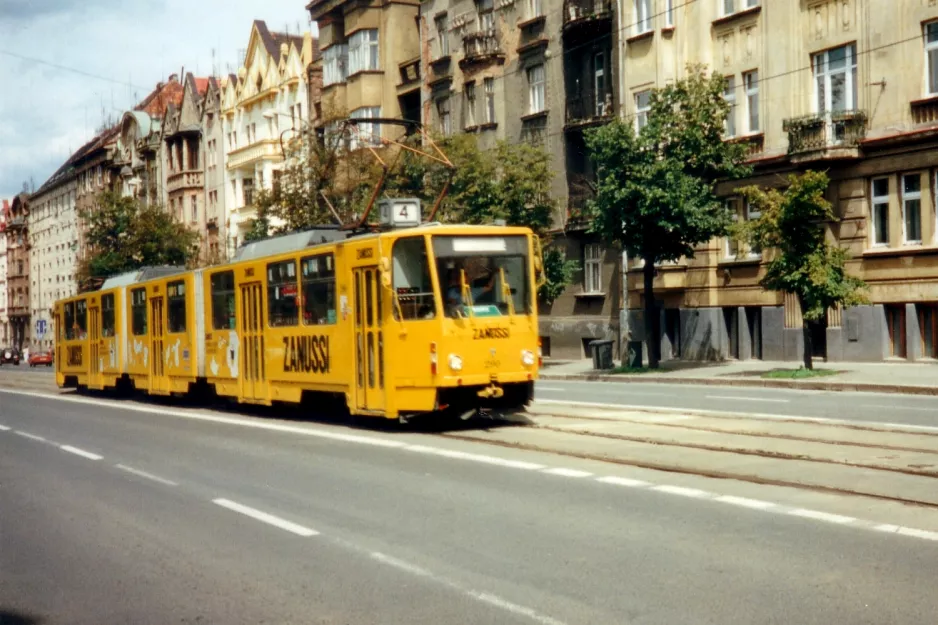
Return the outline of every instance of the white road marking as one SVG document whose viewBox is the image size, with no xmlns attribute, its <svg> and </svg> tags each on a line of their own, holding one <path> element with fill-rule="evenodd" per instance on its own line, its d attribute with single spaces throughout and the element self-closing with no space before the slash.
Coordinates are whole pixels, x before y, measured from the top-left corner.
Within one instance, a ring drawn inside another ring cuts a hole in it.
<svg viewBox="0 0 938 625">
<path fill-rule="evenodd" d="M 15 433 L 20 436 L 30 439 L 42 442 L 47 442 L 47 439 L 41 436 L 22 431 L 18 430 L 15 430 Z"/>
<path fill-rule="evenodd" d="M 709 395 L 704 397 L 707 399 L 728 400 L 743 401 L 762 402 L 777 403 L 790 403 L 790 400 L 786 399 L 764 398 L 758 398 L 738 396 Z"/>
<path fill-rule="evenodd" d="M 92 460 L 101 460 L 103 456 L 90 452 L 68 445 L 61 445 L 60 448 L 64 451 Z"/>
<path fill-rule="evenodd" d="M 426 577 L 433 577 L 430 572 L 418 566 L 379 552 L 373 552 L 369 555 L 374 559 L 388 565 L 417 576 Z"/>
<path fill-rule="evenodd" d="M 566 389 L 554 387 L 542 386 L 538 385 L 535 389 L 536 391 L 559 392 L 564 392 Z"/>
<path fill-rule="evenodd" d="M 703 498 L 712 496 L 712 493 L 703 490 L 692 488 L 669 485 L 658 485 L 652 487 L 651 490 L 655 490 L 660 492 L 664 492 L 670 494 L 695 498 Z"/>
<path fill-rule="evenodd" d="M 467 460 L 504 467 L 528 470 L 536 470 L 545 468 L 544 465 L 530 462 L 510 460 L 498 457 L 420 445 L 404 445 L 403 449 L 407 451 L 450 458 L 457 459 Z"/>
<path fill-rule="evenodd" d="M 319 532 L 270 514 L 223 498 L 213 499 L 213 503 L 278 528 L 304 537 L 317 536 Z"/>
<path fill-rule="evenodd" d="M 121 464 L 116 464 L 115 467 L 119 469 L 137 476 L 142 477 L 169 486 L 178 486 L 178 483 L 165 479 L 147 472 L 143 471 Z"/>
<path fill-rule="evenodd" d="M 857 519 L 853 517 L 839 515 L 812 510 L 799 508 L 790 510 L 786 513 L 790 515 L 839 524 L 854 523 Z"/>
<path fill-rule="evenodd" d="M 650 486 L 650 483 L 645 481 L 634 479 L 614 476 L 598 477 L 596 481 L 608 484 L 636 488 L 642 488 Z"/>
<path fill-rule="evenodd" d="M 542 472 L 548 474 L 566 477 L 579 478 L 587 477 L 593 475 L 591 472 L 565 468 L 549 468 L 542 470 Z"/>
<path fill-rule="evenodd" d="M 938 541 L 938 532 L 922 530 L 894 525 L 884 525 L 886 524 L 874 527 L 875 530 L 928 540 Z"/>
<path fill-rule="evenodd" d="M 724 496 L 716 497 L 714 501 L 760 510 L 766 510 L 777 507 L 775 506 L 777 505 L 771 502 L 735 496 L 726 495 Z"/>
<path fill-rule="evenodd" d="M 933 413 L 938 413 L 938 409 L 933 408 L 911 407 L 896 406 L 880 405 L 867 405 L 867 407 L 876 408 L 880 408 L 892 410 L 917 411 Z"/>
<path fill-rule="evenodd" d="M 564 625 L 563 622 L 548 616 L 540 614 L 533 609 L 510 602 L 492 594 L 471 590 L 466 593 L 471 597 L 517 615 L 524 616 L 534 621 L 543 625 Z"/>
<path fill-rule="evenodd" d="M 11 428 L 7 426 L 1 425 L 0 426 L 0 431 L 7 431 L 11 430 Z"/>
</svg>

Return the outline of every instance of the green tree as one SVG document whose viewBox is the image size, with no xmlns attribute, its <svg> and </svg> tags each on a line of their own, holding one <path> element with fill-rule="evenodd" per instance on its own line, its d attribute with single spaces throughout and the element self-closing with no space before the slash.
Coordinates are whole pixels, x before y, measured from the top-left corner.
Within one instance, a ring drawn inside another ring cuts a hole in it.
<svg viewBox="0 0 938 625">
<path fill-rule="evenodd" d="M 646 124 L 637 133 L 633 121 L 617 119 L 606 125 L 586 131 L 586 142 L 597 171 L 596 196 L 587 207 L 592 229 L 607 243 L 623 247 L 631 256 L 643 258 L 644 315 L 650 367 L 657 368 L 660 360 L 660 319 L 654 296 L 653 283 L 657 264 L 694 256 L 695 247 L 725 233 L 733 217 L 715 193 L 715 186 L 719 181 L 741 177 L 748 173 L 743 146 L 724 141 L 724 122 L 730 109 L 723 95 L 726 80 L 717 73 L 708 76 L 703 65 L 691 65 L 685 78 L 663 88 L 653 90 Z"/>
<path fill-rule="evenodd" d="M 80 215 L 87 227 L 86 238 L 90 254 L 80 261 L 78 270 L 79 280 L 84 281 L 90 278 L 103 278 L 146 266 L 169 265 L 190 265 L 197 259 L 199 251 L 199 237 L 158 206 L 141 206 L 134 200 L 109 191 L 100 195 L 93 209 L 82 211 Z"/>
<path fill-rule="evenodd" d="M 845 267 L 848 256 L 847 250 L 828 244 L 826 224 L 837 220 L 832 205 L 824 196 L 830 182 L 825 172 L 809 171 L 801 175 L 791 175 L 788 179 L 788 187 L 783 191 L 772 189 L 764 190 L 753 186 L 745 187 L 739 190 L 753 208 L 763 211 L 759 220 L 739 226 L 742 237 L 767 249 L 774 248 L 777 254 L 768 264 L 761 286 L 767 289 L 794 294 L 800 303 L 803 318 L 804 360 L 805 369 L 812 369 L 812 341 L 809 322 L 823 319 L 829 309 L 835 305 L 850 306 L 866 302 L 864 281 L 848 274 Z"/>
</svg>

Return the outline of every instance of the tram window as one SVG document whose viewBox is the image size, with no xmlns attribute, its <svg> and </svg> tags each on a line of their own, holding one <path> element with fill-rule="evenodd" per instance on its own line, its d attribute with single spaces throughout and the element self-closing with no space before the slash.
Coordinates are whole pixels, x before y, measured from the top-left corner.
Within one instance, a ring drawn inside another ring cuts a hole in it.
<svg viewBox="0 0 938 625">
<path fill-rule="evenodd" d="M 167 286 L 167 291 L 168 307 L 167 311 L 168 321 L 168 329 L 170 333 L 184 333 L 186 330 L 186 287 L 184 279 L 178 281 L 170 282 Z"/>
<path fill-rule="evenodd" d="M 101 302 L 101 321 L 102 327 L 101 331 L 102 337 L 113 337 L 115 334 L 115 295 L 111 293 L 102 295 Z"/>
<path fill-rule="evenodd" d="M 395 319 L 402 315 L 405 320 L 416 319 L 429 319 L 435 317 L 435 307 L 434 292 L 430 276 L 426 245 L 423 237 L 410 237 L 400 239 L 395 243 L 392 251 L 393 267 L 393 286 L 399 305 L 394 311 Z"/>
<path fill-rule="evenodd" d="M 132 334 L 136 336 L 143 336 L 147 334 L 147 313 L 146 306 L 147 300 L 145 288 L 139 288 L 131 291 L 131 310 Z"/>
<path fill-rule="evenodd" d="M 336 323 L 336 313 L 335 296 L 336 284 L 334 258 L 332 253 L 306 257 L 301 260 L 303 311 L 304 325 L 319 325 Z"/>
<path fill-rule="evenodd" d="M 235 329 L 235 299 L 234 276 L 233 270 L 216 273 L 211 276 L 211 295 L 213 326 L 214 330 Z"/>
<path fill-rule="evenodd" d="M 87 304 L 86 300 L 80 300 L 76 302 L 76 310 L 75 323 L 77 334 L 75 338 L 82 339 L 86 339 L 87 325 Z"/>
<path fill-rule="evenodd" d="M 270 327 L 296 326 L 298 322 L 297 281 L 296 262 L 292 260 L 267 264 L 268 292 L 268 318 Z"/>
<path fill-rule="evenodd" d="M 75 338 L 74 326 L 75 322 L 75 306 L 74 302 L 69 302 L 64 305 L 65 333 L 65 337 L 67 340 L 71 340 Z"/>
</svg>

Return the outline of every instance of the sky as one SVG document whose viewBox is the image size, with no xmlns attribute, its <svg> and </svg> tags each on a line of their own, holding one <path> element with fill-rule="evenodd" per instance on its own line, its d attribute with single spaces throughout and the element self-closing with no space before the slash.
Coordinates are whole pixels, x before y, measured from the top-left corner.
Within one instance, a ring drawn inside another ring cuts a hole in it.
<svg viewBox="0 0 938 625">
<path fill-rule="evenodd" d="M 12 199 L 30 180 L 38 189 L 70 155 L 94 135 L 108 117 L 114 121 L 172 74 L 191 71 L 198 76 L 236 72 L 249 38 L 253 19 L 263 19 L 271 31 L 305 32 L 311 28 L 305 6 L 309 0 L 0 0 L 0 131 L 0 198 Z"/>
</svg>

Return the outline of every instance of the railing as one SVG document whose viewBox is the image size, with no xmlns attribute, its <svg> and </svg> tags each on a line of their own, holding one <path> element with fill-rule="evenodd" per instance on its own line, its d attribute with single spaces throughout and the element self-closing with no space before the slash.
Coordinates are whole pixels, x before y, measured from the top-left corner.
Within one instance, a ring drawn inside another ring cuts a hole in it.
<svg viewBox="0 0 938 625">
<path fill-rule="evenodd" d="M 203 172 L 195 170 L 191 171 L 187 171 L 170 174 L 167 179 L 167 191 L 171 193 L 178 190 L 186 188 L 198 188 L 203 186 Z"/>
<path fill-rule="evenodd" d="M 578 123 L 611 118 L 614 114 L 614 104 L 612 90 L 608 89 L 598 92 L 591 90 L 582 91 L 578 96 L 568 98 L 566 106 L 566 123 Z"/>
<path fill-rule="evenodd" d="M 612 0 L 565 0 L 563 8 L 563 27 L 584 20 L 602 19 L 611 17 L 613 8 Z"/>
<path fill-rule="evenodd" d="M 788 154 L 795 154 L 837 148 L 848 148 L 857 147 L 859 143 L 866 135 L 867 114 L 863 111 L 839 111 L 820 115 L 806 116 L 784 120 L 782 129 L 788 133 Z"/>
<path fill-rule="evenodd" d="M 497 35 L 491 32 L 483 31 L 470 33 L 463 36 L 463 61 L 473 61 L 502 54 L 501 46 L 499 41 Z"/>
<path fill-rule="evenodd" d="M 236 149 L 228 154 L 227 163 L 227 169 L 231 170 L 252 162 L 258 158 L 281 156 L 279 140 L 262 140 L 252 144 Z"/>
</svg>

